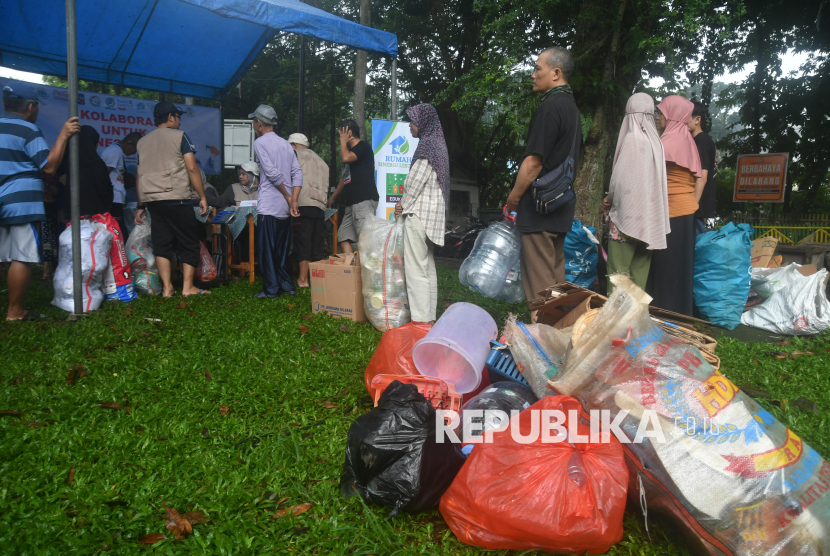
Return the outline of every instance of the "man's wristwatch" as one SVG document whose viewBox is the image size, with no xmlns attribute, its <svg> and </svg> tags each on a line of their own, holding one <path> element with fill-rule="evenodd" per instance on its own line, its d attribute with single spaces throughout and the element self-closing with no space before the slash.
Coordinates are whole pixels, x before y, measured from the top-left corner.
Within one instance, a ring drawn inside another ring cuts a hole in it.
<svg viewBox="0 0 830 556">
<path fill-rule="evenodd" d="M 136 205 L 139 210 L 145 210 L 146 208 L 146 204 L 143 204 L 140 203 Z"/>
</svg>

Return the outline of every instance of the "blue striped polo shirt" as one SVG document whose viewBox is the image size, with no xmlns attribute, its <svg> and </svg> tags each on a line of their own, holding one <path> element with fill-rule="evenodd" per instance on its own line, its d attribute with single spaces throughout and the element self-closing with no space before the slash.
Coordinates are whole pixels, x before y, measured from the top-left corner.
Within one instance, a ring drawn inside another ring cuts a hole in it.
<svg viewBox="0 0 830 556">
<path fill-rule="evenodd" d="M 42 133 L 35 125 L 12 113 L 4 113 L 0 119 L 0 226 L 5 226 L 45 220 L 45 210 L 43 202 L 43 184 L 40 171 L 48 162 L 49 147 Z"/>
</svg>

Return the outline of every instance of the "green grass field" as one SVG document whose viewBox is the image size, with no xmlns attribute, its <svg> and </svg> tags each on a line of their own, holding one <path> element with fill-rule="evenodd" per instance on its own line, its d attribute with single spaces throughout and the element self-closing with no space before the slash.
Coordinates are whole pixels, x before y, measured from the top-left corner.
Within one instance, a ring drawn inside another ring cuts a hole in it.
<svg viewBox="0 0 830 556">
<path fill-rule="evenodd" d="M 362 384 L 364 370 L 381 336 L 372 326 L 311 314 L 309 294 L 277 300 L 253 299 L 260 284 L 234 283 L 207 296 L 165 300 L 143 296 L 131 305 L 110 304 L 74 325 L 65 322 L 65 313 L 50 306 L 51 284 L 35 281 L 28 297 L 31 308 L 53 315 L 46 323 L 0 324 L 0 411 L 22 411 L 22 415 L 0 415 L 0 553 L 5 554 L 206 554 L 474 554 L 487 552 L 458 542 L 436 511 L 387 519 L 388 510 L 341 498 L 338 488 L 347 431 L 353 419 L 373 406 Z M 738 385 L 759 387 L 770 395 L 758 401 L 825 456 L 830 455 L 830 380 L 826 371 L 830 358 L 830 342 L 825 337 L 778 346 L 725 339 L 718 348 L 723 372 Z M 687 555 L 681 539 L 665 524 L 649 519 L 650 542 L 640 519 L 633 511 L 626 514 L 624 538 L 609 555 Z M 439 309 L 455 301 L 472 301 L 485 307 L 499 321 L 523 308 L 483 299 L 459 286 L 454 269 L 440 268 Z M 164 504 L 181 512 L 203 511 L 210 521 L 193 526 L 193 534 L 182 540 L 164 540 L 152 545 L 138 543 L 145 534 L 166 533 Z M 278 510 L 311 502 L 305 513 L 273 519 Z M 779 360 L 771 352 L 812 352 Z M 818 404 L 818 415 L 806 407 L 800 396 Z M 79 375 L 87 373 L 70 386 L 67 374 Z M 0 294 L 0 309 L 5 314 L 6 295 Z"/>
</svg>

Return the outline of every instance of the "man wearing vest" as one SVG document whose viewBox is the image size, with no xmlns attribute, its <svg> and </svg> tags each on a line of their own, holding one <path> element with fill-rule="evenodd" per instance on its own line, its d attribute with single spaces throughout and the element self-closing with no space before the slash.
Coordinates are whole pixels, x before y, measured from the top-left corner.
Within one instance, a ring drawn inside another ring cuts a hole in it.
<svg viewBox="0 0 830 556">
<path fill-rule="evenodd" d="M 179 129 L 183 112 L 170 102 L 162 101 L 155 105 L 154 116 L 157 129 L 143 137 L 137 144 L 138 159 L 137 174 L 138 209 L 135 219 L 136 224 L 143 224 L 145 209 L 149 208 L 152 217 L 151 226 L 151 237 L 163 287 L 163 297 L 171 297 L 175 294 L 171 280 L 171 261 L 173 253 L 177 252 L 183 268 L 183 296 L 211 293 L 195 287 L 193 283 L 196 267 L 200 264 L 199 224 L 190 202 L 193 189 L 199 197 L 200 215 L 207 215 L 208 207 L 200 171 L 195 160 L 195 148 L 186 134 Z"/>
<path fill-rule="evenodd" d="M 292 227 L 294 242 L 294 248 L 299 260 L 299 275 L 297 283 L 298 287 L 309 287 L 309 262 L 322 260 L 325 256 L 325 230 L 324 219 L 329 187 L 329 166 L 310 147 L 308 139 L 304 134 L 296 133 L 289 136 L 288 140 L 295 152 L 302 172 L 302 188 L 298 198 L 300 216 L 293 219 Z"/>
</svg>

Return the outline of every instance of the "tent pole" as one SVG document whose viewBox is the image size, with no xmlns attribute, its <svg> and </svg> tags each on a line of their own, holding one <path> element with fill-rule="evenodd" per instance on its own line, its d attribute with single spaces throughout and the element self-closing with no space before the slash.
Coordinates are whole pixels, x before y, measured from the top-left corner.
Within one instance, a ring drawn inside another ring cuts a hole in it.
<svg viewBox="0 0 830 556">
<path fill-rule="evenodd" d="M 80 197 L 79 135 L 75 134 L 69 140 L 69 170 L 71 209 L 71 227 L 72 245 L 74 314 L 69 318 L 81 316 L 83 313 L 82 280 L 81 271 Z M 77 38 L 75 0 L 65 0 L 66 17 L 67 51 L 68 113 L 70 118 L 78 116 L 78 85 L 77 62 Z"/>
<path fill-rule="evenodd" d="M 221 191 L 224 193 L 225 189 L 225 177 L 224 173 L 225 167 L 225 157 L 224 156 L 225 152 L 224 129 L 224 100 L 220 100 L 220 134 L 221 144 L 219 148 L 220 152 L 219 158 L 220 180 Z"/>
<path fill-rule="evenodd" d="M 391 120 L 396 122 L 397 118 L 397 62 L 395 58 L 392 59 L 391 78 Z"/>
<path fill-rule="evenodd" d="M 305 90 L 305 36 L 301 35 L 299 63 L 299 96 L 298 119 L 298 133 L 304 133 L 304 112 Z"/>
</svg>

